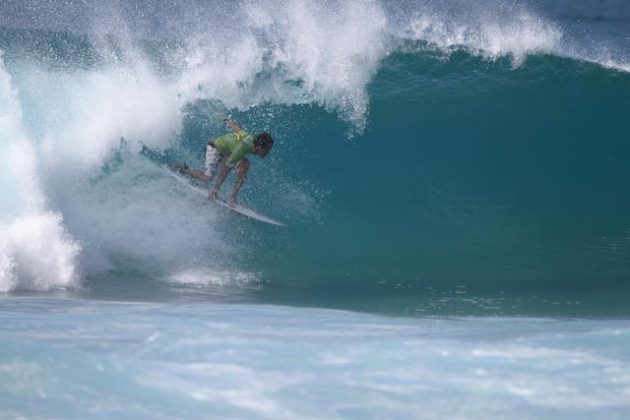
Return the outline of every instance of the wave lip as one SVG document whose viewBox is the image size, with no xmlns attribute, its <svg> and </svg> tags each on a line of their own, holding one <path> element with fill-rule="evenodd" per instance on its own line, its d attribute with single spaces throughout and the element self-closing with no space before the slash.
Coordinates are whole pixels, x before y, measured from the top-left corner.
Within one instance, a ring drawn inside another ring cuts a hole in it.
<svg viewBox="0 0 630 420">
<path fill-rule="evenodd" d="M 563 35 L 562 31 L 556 25 L 528 12 L 521 11 L 512 15 L 500 17 L 483 14 L 472 18 L 451 18 L 438 13 L 426 12 L 419 12 L 409 21 L 402 37 L 415 41 L 422 41 L 427 42 L 441 50 L 449 51 L 454 49 L 463 48 L 473 53 L 489 59 L 496 59 L 500 57 L 511 57 L 515 67 L 520 66 L 529 55 L 540 53 L 552 53 L 560 48 Z"/>
</svg>

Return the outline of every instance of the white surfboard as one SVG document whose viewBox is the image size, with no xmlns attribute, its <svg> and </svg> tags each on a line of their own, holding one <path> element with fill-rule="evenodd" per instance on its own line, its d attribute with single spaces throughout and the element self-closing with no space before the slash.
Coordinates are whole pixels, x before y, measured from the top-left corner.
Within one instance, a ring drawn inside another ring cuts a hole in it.
<svg viewBox="0 0 630 420">
<path fill-rule="evenodd" d="M 282 223 L 242 206 L 238 205 L 232 207 L 223 199 L 219 198 L 213 202 L 234 212 L 246 217 L 266 223 L 279 226 L 287 226 Z M 165 165 L 159 165 L 163 170 L 177 180 L 187 186 L 191 189 L 207 198 L 209 194 L 208 189 L 197 184 L 190 178 L 176 171 Z"/>
</svg>

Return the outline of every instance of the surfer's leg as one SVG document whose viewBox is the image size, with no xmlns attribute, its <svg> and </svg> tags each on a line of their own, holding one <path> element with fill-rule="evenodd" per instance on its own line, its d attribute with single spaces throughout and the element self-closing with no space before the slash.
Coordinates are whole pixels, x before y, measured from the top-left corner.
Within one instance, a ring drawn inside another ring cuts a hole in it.
<svg viewBox="0 0 630 420">
<path fill-rule="evenodd" d="M 224 167 L 229 157 L 228 155 L 222 155 L 219 160 L 219 164 L 218 162 L 217 167 L 222 166 L 220 167 Z"/>
<path fill-rule="evenodd" d="M 190 176 L 204 181 L 208 181 L 209 179 L 205 174 L 203 171 L 192 169 L 185 165 L 174 164 L 169 166 L 171 169 L 181 173 L 186 174 Z"/>
<path fill-rule="evenodd" d="M 200 170 L 187 168 L 184 172 L 192 177 L 205 181 L 209 181 L 210 179 L 206 174 L 206 173 Z"/>
<path fill-rule="evenodd" d="M 207 177 L 207 181 L 211 181 L 215 174 L 218 166 L 221 160 L 218 155 L 216 148 L 210 143 L 206 146 L 205 163 L 205 177 Z"/>
<path fill-rule="evenodd" d="M 237 169 L 237 177 L 229 203 L 232 205 L 236 205 L 239 192 L 244 182 L 248 172 L 250 163 L 247 158 L 243 158 L 238 164 Z"/>
</svg>

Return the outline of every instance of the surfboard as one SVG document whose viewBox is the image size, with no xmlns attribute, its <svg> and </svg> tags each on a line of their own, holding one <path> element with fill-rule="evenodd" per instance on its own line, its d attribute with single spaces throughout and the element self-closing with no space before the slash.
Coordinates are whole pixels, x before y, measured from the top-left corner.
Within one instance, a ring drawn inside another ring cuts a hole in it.
<svg viewBox="0 0 630 420">
<path fill-rule="evenodd" d="M 278 226 L 286 226 L 285 224 L 268 217 L 260 214 L 251 209 L 238 205 L 232 207 L 223 199 L 220 198 L 216 200 L 210 201 L 245 217 L 253 219 L 262 222 Z M 207 198 L 209 194 L 209 190 L 206 188 L 196 183 L 191 178 L 172 169 L 166 165 L 159 165 L 161 169 L 181 183 L 185 185 L 191 189 Z"/>
</svg>

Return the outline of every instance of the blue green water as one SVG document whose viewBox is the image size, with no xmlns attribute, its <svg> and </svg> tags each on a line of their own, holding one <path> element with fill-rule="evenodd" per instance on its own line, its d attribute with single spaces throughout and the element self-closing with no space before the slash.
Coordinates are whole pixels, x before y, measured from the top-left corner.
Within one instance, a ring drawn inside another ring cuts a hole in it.
<svg viewBox="0 0 630 420">
<path fill-rule="evenodd" d="M 628 323 L 630 291 L 630 179 L 627 119 L 630 109 L 630 9 L 621 1 L 431 2 L 205 2 L 197 1 L 41 2 L 7 0 L 0 7 L 0 373 L 0 417 L 201 418 L 218 415 L 233 418 L 444 418 L 623 418 L 628 416 Z M 266 159 L 254 158 L 239 202 L 289 225 L 283 228 L 244 219 L 213 205 L 164 174 L 154 163 L 183 163 L 202 168 L 205 143 L 228 130 L 219 120 L 226 114 L 251 132 L 270 131 L 276 143 Z"/>
</svg>

